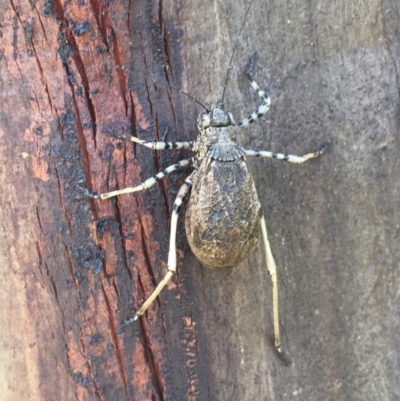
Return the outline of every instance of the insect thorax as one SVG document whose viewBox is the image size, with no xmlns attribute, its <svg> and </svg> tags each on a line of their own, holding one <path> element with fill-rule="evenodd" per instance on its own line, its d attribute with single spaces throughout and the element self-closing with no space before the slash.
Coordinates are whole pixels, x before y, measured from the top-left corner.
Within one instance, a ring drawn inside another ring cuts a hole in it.
<svg viewBox="0 0 400 401">
<path fill-rule="evenodd" d="M 203 160 L 205 156 L 209 156 L 213 159 L 224 161 L 232 161 L 244 156 L 245 152 L 244 148 L 236 142 L 236 126 L 232 115 L 230 112 L 226 112 L 220 108 L 214 108 L 213 110 L 208 110 L 199 117 L 198 122 L 198 128 L 200 133 L 195 146 L 195 151 L 197 151 L 199 161 Z"/>
</svg>

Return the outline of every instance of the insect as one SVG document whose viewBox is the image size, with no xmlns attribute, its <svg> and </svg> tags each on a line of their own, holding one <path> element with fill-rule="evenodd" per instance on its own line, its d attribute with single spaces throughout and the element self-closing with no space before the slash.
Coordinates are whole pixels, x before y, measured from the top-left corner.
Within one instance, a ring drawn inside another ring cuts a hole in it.
<svg viewBox="0 0 400 401">
<path fill-rule="evenodd" d="M 167 175 L 178 169 L 193 167 L 193 171 L 188 176 L 178 192 L 173 207 L 171 222 L 168 261 L 166 274 L 149 297 L 131 318 L 124 321 L 121 327 L 137 320 L 157 297 L 176 271 L 176 237 L 178 217 L 183 202 L 191 190 L 186 213 L 185 222 L 188 241 L 193 252 L 202 264 L 215 269 L 235 266 L 248 256 L 256 246 L 261 232 L 264 245 L 267 269 L 272 283 L 274 334 L 274 345 L 279 355 L 283 356 L 279 328 L 277 270 L 268 239 L 266 225 L 253 179 L 247 168 L 246 157 L 259 157 L 274 158 L 299 164 L 323 154 L 328 145 L 324 145 L 317 151 L 301 156 L 276 153 L 269 151 L 256 151 L 244 149 L 237 141 L 238 133 L 263 116 L 268 112 L 271 102 L 269 96 L 261 90 L 252 77 L 252 73 L 255 61 L 255 54 L 250 60 L 247 76 L 251 85 L 263 102 L 257 110 L 237 125 L 231 113 L 224 110 L 223 106 L 212 108 L 204 107 L 197 99 L 191 98 L 205 109 L 198 119 L 197 126 L 199 134 L 194 142 L 156 142 L 146 141 L 130 135 L 117 137 L 132 141 L 153 150 L 186 149 L 194 151 L 195 156 L 172 165 L 137 186 L 100 194 L 87 192 L 88 196 L 94 199 L 106 199 L 119 195 L 141 191 L 150 188 Z M 222 99 L 222 103 L 234 53 L 237 45 L 236 41 L 228 69 Z M 239 37 L 245 21 L 249 8 L 239 32 Z"/>
</svg>

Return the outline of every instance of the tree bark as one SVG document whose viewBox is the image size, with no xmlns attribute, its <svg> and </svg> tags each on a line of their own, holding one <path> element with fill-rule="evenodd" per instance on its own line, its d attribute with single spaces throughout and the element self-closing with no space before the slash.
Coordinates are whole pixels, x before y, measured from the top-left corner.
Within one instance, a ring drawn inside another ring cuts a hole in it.
<svg viewBox="0 0 400 401">
<path fill-rule="evenodd" d="M 208 106 L 219 105 L 232 51 L 249 3 L 215 0 L 108 2 L 20 0 L 0 3 L 0 175 L 2 190 L 0 201 L 0 268 L 2 279 L 0 329 L 0 388 L 1 400 L 197 400 L 277 400 L 394 401 L 399 399 L 398 372 L 400 368 L 399 311 L 400 210 L 399 103 L 400 12 L 397 1 L 344 2 L 317 1 L 267 2 L 253 0 L 233 60 L 224 103 L 238 121 L 255 111 L 260 101 L 244 75 L 250 55 L 258 53 L 253 78 L 273 99 L 269 114 L 240 134 L 239 142 L 247 149 L 306 154 L 328 141 L 332 145 L 322 157 L 299 166 L 276 160 L 249 160 L 265 215 L 278 270 L 282 340 L 292 364 L 285 366 L 274 353 L 270 284 L 261 246 L 239 266 L 221 271 L 204 268 L 192 255 L 185 236 L 182 212 L 178 233 L 178 273 L 141 319 L 117 335 L 119 324 L 145 300 L 166 272 L 170 217 L 173 201 L 188 172 L 179 170 L 149 190 L 104 201 L 86 199 L 81 188 L 100 192 L 135 185 L 191 153 L 186 151 L 156 152 L 106 135 L 128 133 L 146 140 L 196 140 L 196 117 L 202 110 L 196 103 L 168 86 L 179 88 Z"/>
</svg>

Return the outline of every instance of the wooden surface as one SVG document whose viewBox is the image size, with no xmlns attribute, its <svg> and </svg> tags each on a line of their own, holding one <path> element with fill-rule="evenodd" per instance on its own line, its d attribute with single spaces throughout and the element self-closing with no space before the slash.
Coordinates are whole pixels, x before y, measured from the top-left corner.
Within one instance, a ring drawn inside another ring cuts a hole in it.
<svg viewBox="0 0 400 401">
<path fill-rule="evenodd" d="M 395 0 L 362 2 L 344 1 L 278 2 L 254 0 L 235 54 L 224 106 L 240 121 L 261 103 L 243 75 L 250 55 L 259 53 L 253 78 L 271 95 L 272 108 L 266 117 L 241 134 L 240 141 L 248 149 L 305 154 L 329 140 L 331 147 L 323 157 L 298 167 L 276 160 L 249 160 L 266 218 L 279 276 L 283 344 L 292 362 L 287 368 L 275 355 L 272 344 L 271 290 L 260 248 L 245 262 L 232 270 L 214 271 L 202 267 L 192 256 L 185 237 L 182 218 L 178 234 L 178 274 L 141 321 L 116 334 L 120 322 L 134 311 L 166 272 L 169 220 L 173 199 L 187 172 L 178 172 L 147 192 L 107 201 L 87 201 L 79 187 L 100 191 L 134 185 L 189 154 L 183 151 L 155 152 L 107 136 L 127 132 L 144 139 L 195 140 L 197 115 L 202 110 L 186 97 L 152 81 L 179 87 L 209 106 L 219 104 L 229 59 L 248 3 L 216 0 L 108 2 L 11 1 L 0 4 L 0 222 L 0 387 L 1 401 L 38 400 L 222 401 L 273 400 L 397 401 L 400 397 L 398 374 L 400 367 L 400 282 L 399 278 L 400 242 L 400 167 L 399 100 L 400 12 Z"/>
</svg>

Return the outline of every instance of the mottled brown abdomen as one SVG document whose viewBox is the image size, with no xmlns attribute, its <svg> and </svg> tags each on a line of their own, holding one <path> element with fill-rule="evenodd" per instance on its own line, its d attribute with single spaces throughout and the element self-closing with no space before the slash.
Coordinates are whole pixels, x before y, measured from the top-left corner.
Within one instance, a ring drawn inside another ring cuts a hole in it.
<svg viewBox="0 0 400 401">
<path fill-rule="evenodd" d="M 253 180 L 247 168 L 246 161 L 242 158 L 232 161 L 226 162 L 205 158 L 193 178 L 193 185 L 185 220 L 186 231 L 190 246 L 195 255 L 202 263 L 211 268 L 220 268 L 234 266 L 247 257 L 257 244 L 259 235 L 259 228 L 260 206 Z"/>
</svg>

